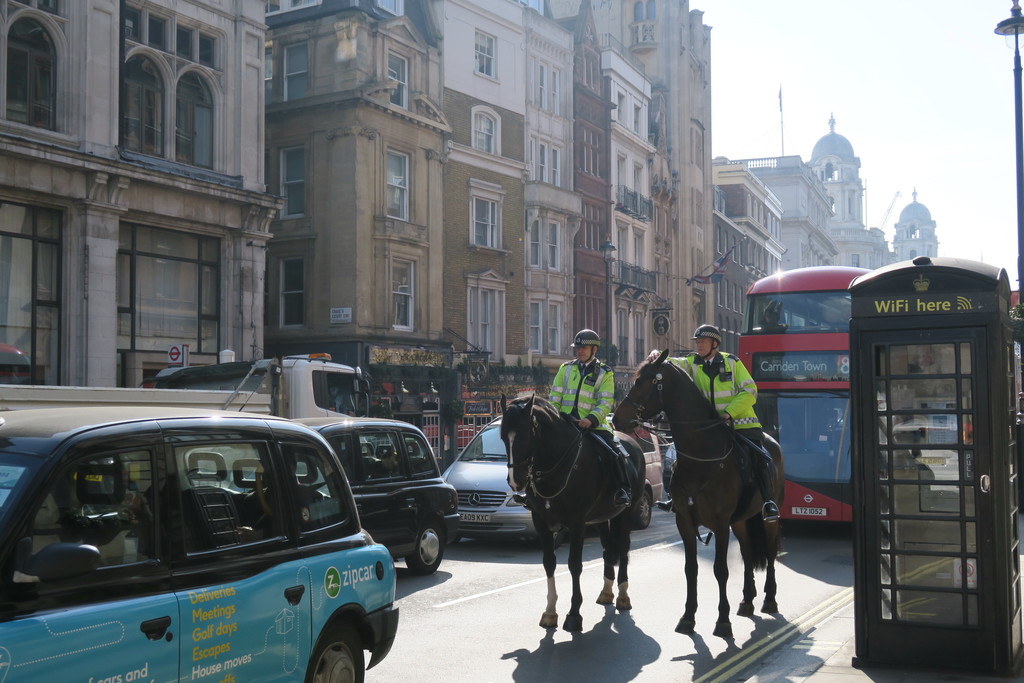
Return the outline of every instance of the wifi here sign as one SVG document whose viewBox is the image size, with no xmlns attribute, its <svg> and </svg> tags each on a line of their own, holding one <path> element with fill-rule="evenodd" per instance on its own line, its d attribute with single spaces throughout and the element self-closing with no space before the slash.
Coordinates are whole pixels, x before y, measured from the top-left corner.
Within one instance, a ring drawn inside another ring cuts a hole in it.
<svg viewBox="0 0 1024 683">
<path fill-rule="evenodd" d="M 862 299 L 854 299 L 854 315 L 861 317 L 875 316 L 957 314 L 995 311 L 996 297 L 994 293 L 973 293 L 969 296 L 955 293 L 943 294 L 916 294 L 900 296 L 869 297 Z"/>
</svg>

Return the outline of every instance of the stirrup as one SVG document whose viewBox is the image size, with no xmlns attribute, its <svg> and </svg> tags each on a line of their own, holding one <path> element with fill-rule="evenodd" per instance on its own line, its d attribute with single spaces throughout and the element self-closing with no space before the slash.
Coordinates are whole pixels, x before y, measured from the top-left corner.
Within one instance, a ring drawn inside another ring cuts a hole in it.
<svg viewBox="0 0 1024 683">
<path fill-rule="evenodd" d="M 615 494 L 613 500 L 614 505 L 619 506 L 625 506 L 627 507 L 631 505 L 631 494 L 625 489 L 619 489 Z"/>
<path fill-rule="evenodd" d="M 516 503 L 521 505 L 529 509 L 527 497 L 525 493 L 516 492 L 512 494 L 512 500 Z"/>
<path fill-rule="evenodd" d="M 762 510 L 762 517 L 765 522 L 773 522 L 778 521 L 780 515 L 779 510 L 774 501 L 765 501 Z"/>
<path fill-rule="evenodd" d="M 672 499 L 667 499 L 665 500 L 660 500 L 656 502 L 656 505 L 659 509 L 670 512 L 674 510 L 673 503 Z"/>
</svg>

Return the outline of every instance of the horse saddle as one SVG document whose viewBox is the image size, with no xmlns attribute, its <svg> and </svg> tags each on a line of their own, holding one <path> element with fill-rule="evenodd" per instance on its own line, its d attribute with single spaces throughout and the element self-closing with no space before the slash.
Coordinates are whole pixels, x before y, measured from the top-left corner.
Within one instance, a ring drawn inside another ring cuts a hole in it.
<svg viewBox="0 0 1024 683">
<path fill-rule="evenodd" d="M 740 433 L 735 432 L 737 447 L 736 454 L 737 460 L 744 484 L 756 483 L 754 478 L 760 472 L 765 471 L 770 472 L 773 465 L 770 454 L 764 446 Z M 768 464 L 766 468 L 755 467 L 754 458 L 763 459 Z"/>
</svg>

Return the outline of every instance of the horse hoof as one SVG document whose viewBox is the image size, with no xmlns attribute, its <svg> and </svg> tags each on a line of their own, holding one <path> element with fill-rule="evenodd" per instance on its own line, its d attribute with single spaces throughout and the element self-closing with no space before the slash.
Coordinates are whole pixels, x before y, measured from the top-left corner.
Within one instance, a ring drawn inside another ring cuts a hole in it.
<svg viewBox="0 0 1024 683">
<path fill-rule="evenodd" d="M 683 634 L 693 634 L 695 629 L 695 620 L 691 619 L 681 618 L 677 624 L 675 632 Z"/>
<path fill-rule="evenodd" d="M 621 597 L 616 600 L 615 605 L 616 609 L 620 611 L 626 611 L 631 610 L 631 602 L 628 597 L 624 598 Z"/>
<path fill-rule="evenodd" d="M 602 605 L 608 605 L 612 604 L 614 597 L 613 593 L 610 591 L 606 591 L 602 590 L 597 599 L 595 603 Z"/>
<path fill-rule="evenodd" d="M 762 609 L 762 613 L 771 614 L 778 613 L 778 609 L 777 602 L 773 600 L 771 601 L 766 600 L 763 605 Z"/>
<path fill-rule="evenodd" d="M 733 632 L 730 622 L 717 622 L 713 634 L 715 636 L 725 638 L 733 638 Z"/>
<path fill-rule="evenodd" d="M 557 628 L 558 622 L 557 612 L 544 612 L 539 625 L 543 628 Z"/>
<path fill-rule="evenodd" d="M 737 611 L 737 615 L 746 617 L 753 616 L 754 612 L 754 607 L 752 603 L 747 601 L 744 601 L 739 604 Z"/>
<path fill-rule="evenodd" d="M 563 624 L 563 630 L 570 632 L 582 632 L 582 615 L 567 615 Z"/>
</svg>

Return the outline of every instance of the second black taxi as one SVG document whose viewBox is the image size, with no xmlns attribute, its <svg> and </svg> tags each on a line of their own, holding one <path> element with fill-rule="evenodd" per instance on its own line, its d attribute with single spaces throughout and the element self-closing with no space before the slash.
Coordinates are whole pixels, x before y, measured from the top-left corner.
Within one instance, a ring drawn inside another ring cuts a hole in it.
<svg viewBox="0 0 1024 683">
<path fill-rule="evenodd" d="M 454 487 L 443 481 L 431 448 L 422 431 L 412 424 L 396 420 L 352 417 L 303 418 L 297 421 L 319 432 L 331 445 L 341 460 L 354 496 L 363 528 L 378 542 L 386 546 L 394 558 L 404 558 L 410 571 L 419 574 L 433 574 L 441 563 L 447 543 L 455 536 L 458 525 L 458 496 Z"/>
</svg>

